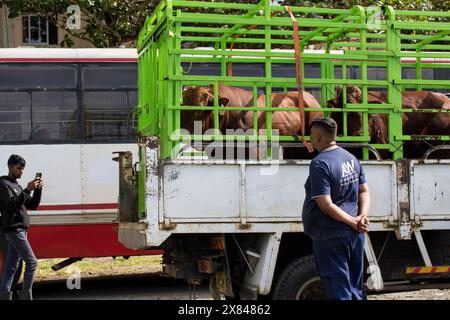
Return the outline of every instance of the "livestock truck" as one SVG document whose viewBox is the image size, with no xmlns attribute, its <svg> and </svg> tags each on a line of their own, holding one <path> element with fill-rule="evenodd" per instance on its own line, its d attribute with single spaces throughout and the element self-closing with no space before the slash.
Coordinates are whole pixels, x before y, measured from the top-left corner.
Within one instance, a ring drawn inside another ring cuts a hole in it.
<svg viewBox="0 0 450 320">
<path fill-rule="evenodd" d="M 304 91 L 313 92 L 326 116 L 332 111 L 343 114 L 342 132 L 337 139 L 338 144 L 359 155 L 371 190 L 370 231 L 365 237 L 366 287 L 369 291 L 446 287 L 450 268 L 450 160 L 432 156 L 447 153 L 449 134 L 404 133 L 402 120 L 405 115 L 427 114 L 430 119 L 448 119 L 448 106 L 408 108 L 402 102 L 402 92 L 413 91 L 448 92 L 450 88 L 449 12 L 394 10 L 391 6 L 338 9 L 307 7 L 287 7 L 265 0 L 252 4 L 237 3 L 163 0 L 147 20 L 139 36 L 139 95 L 136 113 L 139 124 L 138 160 L 128 152 L 117 152 L 114 156 L 119 165 L 120 184 L 118 237 L 120 242 L 130 249 L 163 248 L 163 270 L 173 277 L 186 279 L 193 285 L 209 280 L 211 296 L 246 299 L 316 299 L 324 296 L 313 258 L 311 241 L 303 232 L 301 211 L 305 196 L 304 187 L 312 154 L 296 157 L 289 150 L 300 150 L 305 155 L 301 140 L 308 139 L 305 123 L 298 136 L 277 135 L 271 121 L 274 112 L 296 112 L 302 117 L 313 110 L 304 106 L 279 110 L 271 104 L 270 95 L 275 92 Z M 220 128 L 227 111 L 251 112 L 253 120 L 251 133 L 230 132 Z M 224 85 L 251 91 L 250 103 L 245 106 L 221 104 L 219 87 Z M 344 99 L 342 108 L 332 109 L 326 104 L 339 86 L 346 92 L 350 86 L 360 87 L 362 94 L 361 102 L 351 103 Z M 370 136 L 369 119 L 372 114 L 383 114 L 387 120 L 387 141 L 379 143 Z M 183 105 L 183 91 L 189 87 L 203 87 L 212 97 L 206 105 Z M 405 159 L 404 145 L 429 146 L 430 150 L 419 159 Z M 257 158 L 245 151 L 243 156 L 216 157 L 227 144 L 238 153 L 239 148 L 257 150 Z M 349 134 L 350 116 L 356 113 L 362 116 L 362 131 L 355 135 Z M 372 103 L 368 97 L 371 91 L 385 92 L 388 100 L 383 103 Z M 210 72 L 192 73 L 189 67 L 199 63 L 214 65 Z M 185 131 L 186 119 L 195 119 L 200 119 L 199 132 Z M 212 130 L 204 131 L 202 117 L 205 113 L 211 116 Z M 264 65 L 258 72 L 242 72 L 242 65 Z M 319 69 L 317 73 L 309 76 L 304 71 L 311 64 Z M 258 118 L 263 116 L 265 129 L 258 128 Z M 443 76 L 429 78 L 429 72 Z"/>
</svg>

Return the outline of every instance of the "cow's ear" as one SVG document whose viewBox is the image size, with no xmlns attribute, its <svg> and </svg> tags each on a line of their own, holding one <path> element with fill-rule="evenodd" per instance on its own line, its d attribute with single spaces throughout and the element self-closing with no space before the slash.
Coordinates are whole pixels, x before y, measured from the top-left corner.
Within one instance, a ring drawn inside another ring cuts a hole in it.
<svg viewBox="0 0 450 320">
<path fill-rule="evenodd" d="M 326 103 L 327 108 L 333 108 L 335 107 L 336 99 L 334 98 L 327 100 L 327 105 Z"/>
<path fill-rule="evenodd" d="M 229 99 L 224 97 L 219 97 L 219 106 L 227 106 L 229 102 Z"/>
<path fill-rule="evenodd" d="M 350 96 L 357 101 L 360 101 L 361 99 L 361 91 L 358 87 L 354 86 L 348 86 L 347 89 L 347 95 Z"/>
<path fill-rule="evenodd" d="M 210 97 L 209 93 L 205 92 L 202 95 L 202 101 L 204 106 L 206 106 L 210 103 L 208 103 L 209 101 L 209 97 Z"/>
<path fill-rule="evenodd" d="M 338 96 L 342 95 L 343 88 L 341 87 L 343 86 L 339 86 L 335 88 L 335 95 Z"/>
<path fill-rule="evenodd" d="M 357 87 L 351 85 L 347 87 L 347 92 L 350 94 L 356 94 L 358 90 L 357 91 Z"/>
</svg>

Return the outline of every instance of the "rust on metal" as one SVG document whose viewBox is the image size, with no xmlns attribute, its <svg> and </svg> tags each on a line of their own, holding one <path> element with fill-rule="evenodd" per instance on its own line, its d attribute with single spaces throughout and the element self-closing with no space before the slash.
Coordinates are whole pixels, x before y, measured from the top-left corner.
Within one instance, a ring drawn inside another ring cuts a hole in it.
<svg viewBox="0 0 450 320">
<path fill-rule="evenodd" d="M 223 235 L 219 236 L 213 236 L 209 238 L 209 246 L 211 249 L 224 250 L 225 248 L 225 239 Z"/>
</svg>

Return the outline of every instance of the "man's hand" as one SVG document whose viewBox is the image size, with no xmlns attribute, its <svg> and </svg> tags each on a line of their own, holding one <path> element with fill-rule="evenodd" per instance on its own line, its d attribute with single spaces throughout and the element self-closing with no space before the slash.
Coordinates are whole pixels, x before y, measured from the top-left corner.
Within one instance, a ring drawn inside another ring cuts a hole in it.
<svg viewBox="0 0 450 320">
<path fill-rule="evenodd" d="M 366 233 L 370 230 L 368 230 L 369 222 L 368 218 L 365 216 L 361 216 L 361 215 L 354 218 L 353 217 L 353 221 L 351 225 L 354 230 L 357 231 L 361 233 Z"/>
<path fill-rule="evenodd" d="M 34 191 L 39 185 L 39 181 L 36 179 L 31 181 L 29 181 L 27 186 L 26 189 L 30 192 Z"/>
<path fill-rule="evenodd" d="M 367 216 L 360 216 L 361 218 L 359 220 L 357 227 L 359 232 L 364 233 L 368 233 L 369 231 L 368 226 L 369 228 L 369 220 Z"/>
<path fill-rule="evenodd" d="M 43 181 L 42 177 L 35 180 L 36 182 L 37 180 L 37 187 L 35 188 L 39 189 L 42 189 L 44 185 L 44 181 Z"/>
</svg>

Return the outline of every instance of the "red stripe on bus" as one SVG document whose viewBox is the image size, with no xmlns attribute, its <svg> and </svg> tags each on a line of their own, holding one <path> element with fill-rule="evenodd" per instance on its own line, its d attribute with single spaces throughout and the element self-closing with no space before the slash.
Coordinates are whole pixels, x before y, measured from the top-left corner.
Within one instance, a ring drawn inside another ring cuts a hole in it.
<svg viewBox="0 0 450 320">
<path fill-rule="evenodd" d="M 126 247 L 118 241 L 117 224 L 80 224 L 78 225 L 64 225 L 48 226 L 34 225 L 30 228 L 29 235 L 29 239 L 34 252 L 38 259 L 81 257 L 100 257 L 123 256 L 156 255 L 160 255 L 164 252 L 158 248 L 154 248 L 147 250 L 133 250 Z"/>
<path fill-rule="evenodd" d="M 422 268 L 421 267 L 417 267 L 414 269 L 414 273 L 420 273 L 420 272 Z"/>
<path fill-rule="evenodd" d="M 0 62 L 137 62 L 138 60 L 137 59 L 127 58 L 79 58 L 81 59 L 73 58 L 2 58 L 4 59 L 0 59 Z"/>
<path fill-rule="evenodd" d="M 100 203 L 98 204 L 85 204 L 63 205 L 42 205 L 38 207 L 38 210 L 48 211 L 71 210 L 84 210 L 105 209 L 117 209 L 119 204 L 115 203 Z"/>
<path fill-rule="evenodd" d="M 438 269 L 437 267 L 432 267 L 431 272 L 432 273 L 436 273 Z"/>
</svg>

